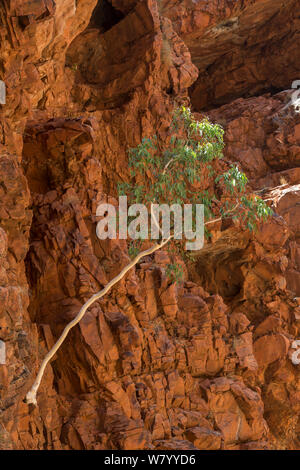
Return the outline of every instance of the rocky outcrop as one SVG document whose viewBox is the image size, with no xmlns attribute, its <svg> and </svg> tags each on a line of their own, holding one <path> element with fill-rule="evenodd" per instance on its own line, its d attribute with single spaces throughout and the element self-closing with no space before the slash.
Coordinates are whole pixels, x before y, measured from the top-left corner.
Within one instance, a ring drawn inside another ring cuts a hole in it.
<svg viewBox="0 0 300 470">
<path fill-rule="evenodd" d="M 286 249 L 289 262 L 286 275 L 287 287 L 298 296 L 300 295 L 299 268 L 299 223 L 300 219 L 299 206 L 300 176 L 300 114 L 295 109 L 291 102 L 291 92 L 282 92 L 271 97 L 269 94 L 256 98 L 240 99 L 210 112 L 209 115 L 211 119 L 222 123 L 226 130 L 225 137 L 226 145 L 225 154 L 227 158 L 240 164 L 249 177 L 252 186 L 264 197 L 273 201 L 275 211 L 284 218 L 290 230 L 289 240 Z"/>
<path fill-rule="evenodd" d="M 210 109 L 216 106 L 228 103 L 239 97 L 257 96 L 268 91 L 274 92 L 290 88 L 293 81 L 299 79 L 299 31 L 300 27 L 298 14 L 299 8 L 299 0 L 291 0 L 284 2 L 277 0 L 249 0 L 236 2 L 229 0 L 202 2 L 194 2 L 189 0 L 182 2 L 163 2 L 163 10 L 174 23 L 176 30 L 184 40 L 191 53 L 193 62 L 199 68 L 199 76 L 191 91 L 192 102 L 196 109 Z"/>
<path fill-rule="evenodd" d="M 297 37 L 300 29 L 296 1 L 283 2 L 206 2 L 120 1 L 72 0 L 3 1 L 0 7 L 1 60 L 0 77 L 7 85 L 7 104 L 0 109 L 0 339 L 6 344 L 7 365 L 0 365 L 0 449 L 226 449 L 299 448 L 299 367 L 291 364 L 292 342 L 299 337 L 300 282 L 299 213 L 299 116 L 290 105 L 290 92 L 261 94 L 288 88 L 297 75 Z M 253 189 L 266 197 L 276 215 L 253 236 L 235 226 L 221 226 L 213 234 L 215 243 L 206 245 L 194 265 L 186 265 L 184 283 L 171 285 L 166 276 L 167 253 L 163 251 L 143 260 L 111 293 L 92 307 L 47 368 L 38 397 L 38 407 L 33 409 L 23 402 L 42 358 L 65 326 L 78 312 L 83 303 L 120 271 L 129 259 L 125 241 L 100 241 L 96 236 L 96 206 L 103 200 L 114 202 L 116 182 L 127 178 L 126 148 L 137 145 L 143 136 L 155 134 L 163 140 L 169 125 L 169 115 L 174 104 L 188 103 L 188 93 L 197 112 L 210 108 L 209 118 L 222 124 L 226 131 L 226 160 L 238 162 L 248 174 Z M 278 53 L 278 43 L 285 54 Z"/>
<path fill-rule="evenodd" d="M 277 260 L 277 269 L 280 279 L 276 286 L 281 290 L 274 296 L 274 292 L 268 297 L 265 281 L 265 276 L 259 268 L 259 283 L 261 291 L 258 298 L 266 300 L 266 309 L 263 318 L 253 312 L 253 319 L 256 326 L 254 330 L 254 352 L 259 368 L 259 377 L 265 388 L 264 397 L 266 419 L 276 439 L 276 444 L 272 444 L 281 449 L 298 447 L 294 440 L 298 434 L 298 411 L 297 387 L 299 372 L 290 364 L 291 354 L 289 348 L 291 337 L 298 338 L 298 324 L 300 283 L 299 282 L 299 205 L 300 185 L 299 162 L 300 138 L 298 134 L 299 114 L 291 104 L 291 92 L 282 92 L 273 96 L 269 94 L 257 98 L 241 99 L 210 112 L 211 119 L 222 123 L 226 130 L 226 147 L 225 154 L 228 159 L 236 161 L 248 175 L 253 189 L 271 203 L 277 218 L 277 224 L 287 226 L 289 231 L 285 235 L 277 228 L 265 225 L 257 238 L 267 252 L 280 249 L 281 256 Z M 226 270 L 220 257 L 211 261 L 213 267 L 220 265 L 220 270 Z M 274 279 L 274 262 L 267 261 L 269 275 Z M 290 300 L 283 300 L 282 294 L 286 287 L 291 294 Z M 294 305 L 293 314 L 287 316 L 287 305 Z M 244 302 L 247 312 L 247 317 L 251 319 L 251 307 Z M 215 283 L 220 290 L 220 283 L 217 278 L 217 267 Z M 240 281 L 242 273 L 238 272 L 236 278 Z M 213 285 L 213 279 L 209 279 L 208 284 Z M 228 279 L 223 272 L 222 279 Z M 287 361 L 282 360 L 283 356 L 288 357 Z M 233 260 L 231 267 L 237 262 Z M 253 289 L 253 279 L 250 284 Z M 240 264 L 240 252 L 238 255 Z"/>
</svg>

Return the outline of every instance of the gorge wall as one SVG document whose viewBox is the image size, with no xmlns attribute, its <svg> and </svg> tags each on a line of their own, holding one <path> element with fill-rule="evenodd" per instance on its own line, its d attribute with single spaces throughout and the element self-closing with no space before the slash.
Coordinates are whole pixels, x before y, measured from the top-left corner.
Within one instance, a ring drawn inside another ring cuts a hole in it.
<svg viewBox="0 0 300 470">
<path fill-rule="evenodd" d="M 0 339 L 6 347 L 7 363 L 0 366 L 0 449 L 300 449 L 300 367 L 291 363 L 292 342 L 300 337 L 300 113 L 291 105 L 292 82 L 300 79 L 300 0 L 219 0 L 203 1 L 183 0 L 2 0 L 0 7 L 0 77 L 7 85 L 7 104 L 0 107 Z M 136 146 L 144 136 L 156 135 L 163 140 L 170 122 L 170 112 L 175 105 L 190 104 L 200 117 L 205 114 L 225 128 L 225 159 L 240 163 L 249 178 L 251 187 L 272 204 L 275 214 L 255 235 L 228 227 L 217 227 L 214 232 L 215 243 L 205 245 L 194 266 L 185 266 L 185 281 L 181 285 L 170 284 L 164 272 L 169 258 L 164 250 L 143 261 L 105 297 L 93 306 L 48 366 L 38 396 L 38 408 L 29 407 L 23 400 L 36 375 L 39 364 L 68 321 L 75 317 L 83 303 L 117 274 L 129 259 L 125 241 L 100 241 L 96 236 L 96 206 L 102 201 L 115 201 L 117 181 L 128 177 L 126 148 Z"/>
</svg>

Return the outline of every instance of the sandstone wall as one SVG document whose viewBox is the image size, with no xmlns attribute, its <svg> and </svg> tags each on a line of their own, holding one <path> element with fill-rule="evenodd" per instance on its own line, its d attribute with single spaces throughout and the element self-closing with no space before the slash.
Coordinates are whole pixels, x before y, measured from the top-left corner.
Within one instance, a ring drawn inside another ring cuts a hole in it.
<svg viewBox="0 0 300 470">
<path fill-rule="evenodd" d="M 3 0 L 0 6 L 0 78 L 7 84 L 7 104 L 0 107 L 0 337 L 7 349 L 7 365 L 0 365 L 0 449 L 299 449 L 300 369 L 291 363 L 291 343 L 300 337 L 300 169 L 300 116 L 289 106 L 291 81 L 299 79 L 299 0 L 284 2 L 263 0 L 209 2 L 137 0 Z M 269 200 L 277 214 L 254 235 L 220 226 L 214 235 L 217 243 L 205 247 L 194 266 L 187 266 L 183 285 L 170 285 L 165 275 L 168 253 L 157 252 L 154 259 L 145 259 L 109 295 L 96 304 L 74 330 L 47 369 L 38 397 L 38 407 L 33 409 L 23 402 L 45 353 L 87 299 L 114 277 L 129 260 L 125 242 L 116 241 L 100 242 L 96 237 L 96 208 L 101 200 L 115 201 L 117 181 L 127 178 L 126 148 L 137 145 L 143 136 L 156 133 L 163 140 L 169 124 L 169 114 L 175 104 L 189 103 L 190 98 L 194 110 L 222 124 L 226 131 L 226 160 L 239 162 L 248 174 L 252 188 Z"/>
</svg>

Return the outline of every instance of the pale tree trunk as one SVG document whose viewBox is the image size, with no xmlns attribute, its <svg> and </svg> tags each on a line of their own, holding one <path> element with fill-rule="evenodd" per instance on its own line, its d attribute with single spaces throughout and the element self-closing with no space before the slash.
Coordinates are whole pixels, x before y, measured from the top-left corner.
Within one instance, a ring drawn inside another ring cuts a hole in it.
<svg viewBox="0 0 300 470">
<path fill-rule="evenodd" d="M 174 236 L 174 234 L 152 247 L 140 253 L 114 278 L 108 283 L 104 289 L 95 294 L 84 304 L 75 318 L 71 322 L 67 324 L 58 340 L 44 358 L 35 381 L 25 398 L 25 402 L 29 404 L 37 405 L 36 395 L 38 390 L 46 367 L 49 362 L 56 353 L 73 327 L 78 324 L 85 314 L 88 309 L 93 303 L 101 298 L 117 283 L 126 275 L 128 271 L 136 265 L 140 260 L 140 259 L 157 251 L 169 242 Z M 151 215 L 161 234 L 162 232 L 151 208 Z M 223 219 L 221 217 L 208 222 L 203 225 L 207 225 Z M 228 213 L 232 212 L 236 207 L 228 211 Z"/>
<path fill-rule="evenodd" d="M 66 338 L 71 329 L 78 324 L 92 304 L 101 298 L 117 283 L 126 275 L 128 271 L 136 265 L 140 260 L 140 259 L 157 251 L 169 242 L 172 237 L 171 236 L 150 248 L 140 253 L 115 277 L 100 291 L 96 293 L 84 304 L 75 318 L 71 322 L 67 324 L 58 340 L 46 355 L 41 365 L 35 381 L 26 396 L 25 402 L 29 404 L 37 405 L 36 395 L 43 377 L 46 366 L 56 353 Z"/>
</svg>

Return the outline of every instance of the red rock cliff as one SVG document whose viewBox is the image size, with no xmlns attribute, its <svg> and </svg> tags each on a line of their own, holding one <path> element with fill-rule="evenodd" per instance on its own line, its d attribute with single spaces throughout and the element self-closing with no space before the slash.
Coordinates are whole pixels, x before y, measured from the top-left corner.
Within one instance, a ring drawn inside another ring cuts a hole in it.
<svg viewBox="0 0 300 470">
<path fill-rule="evenodd" d="M 0 7 L 0 77 L 7 85 L 7 104 L 0 107 L 0 339 L 6 345 L 7 365 L 0 365 L 0 449 L 300 449 L 300 367 L 291 363 L 292 342 L 300 337 L 300 117 L 290 102 L 292 81 L 300 79 L 299 0 L 194 1 L 130 0 L 2 0 Z M 116 181 L 127 177 L 126 149 L 139 143 L 143 136 L 155 133 L 163 139 L 169 124 L 169 113 L 175 104 L 190 103 L 195 111 L 208 114 L 213 121 L 220 122 L 226 130 L 226 159 L 240 162 L 250 179 L 251 186 L 272 204 L 276 214 L 255 236 L 228 228 L 216 233 L 216 243 L 205 246 L 192 270 L 187 268 L 184 285 L 168 285 L 165 273 L 167 254 L 159 251 L 153 260 L 147 258 L 96 305 L 72 332 L 46 371 L 38 396 L 38 407 L 33 409 L 23 402 L 45 353 L 87 299 L 109 281 L 129 261 L 125 242 L 97 240 L 95 229 L 97 203 L 115 197 Z"/>
</svg>

